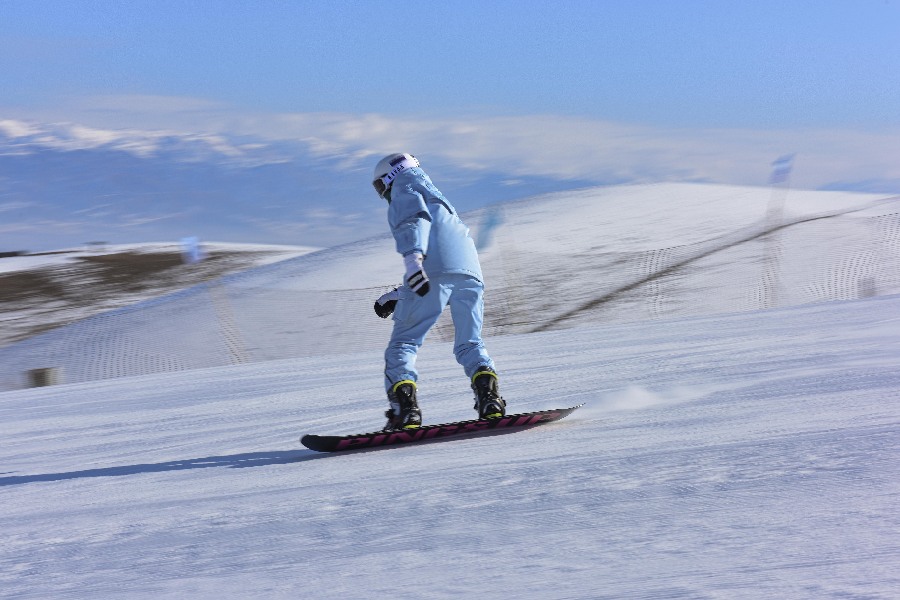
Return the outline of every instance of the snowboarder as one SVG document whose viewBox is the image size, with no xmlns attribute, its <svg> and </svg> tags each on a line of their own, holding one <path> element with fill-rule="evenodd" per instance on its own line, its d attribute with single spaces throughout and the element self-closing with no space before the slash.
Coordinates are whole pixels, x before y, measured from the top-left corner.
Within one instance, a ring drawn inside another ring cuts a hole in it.
<svg viewBox="0 0 900 600">
<path fill-rule="evenodd" d="M 505 415 L 506 403 L 499 394 L 498 376 L 481 337 L 483 317 L 483 278 L 474 241 L 454 208 L 435 186 L 412 154 L 398 153 L 382 158 L 375 167 L 373 185 L 379 196 L 388 202 L 388 222 L 395 241 L 396 250 L 403 258 L 405 269 L 404 284 L 381 296 L 375 303 L 375 313 L 384 319 L 393 314 L 394 327 L 385 355 L 385 387 L 391 408 L 384 413 L 389 418 L 384 430 L 414 429 L 421 426 L 422 420 L 417 398 L 416 354 L 431 327 L 435 325 L 445 306 L 449 305 L 455 329 L 454 352 L 458 363 L 463 366 L 475 396 L 475 405 L 479 418 L 499 418 Z"/>
</svg>

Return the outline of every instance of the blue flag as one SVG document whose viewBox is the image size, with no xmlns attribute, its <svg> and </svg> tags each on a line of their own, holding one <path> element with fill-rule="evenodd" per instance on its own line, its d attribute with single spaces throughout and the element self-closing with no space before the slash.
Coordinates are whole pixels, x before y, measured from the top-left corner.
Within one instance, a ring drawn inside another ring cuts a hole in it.
<svg viewBox="0 0 900 600">
<path fill-rule="evenodd" d="M 781 156 L 772 163 L 772 172 L 770 178 L 770 184 L 784 183 L 788 181 L 792 168 L 795 154 Z"/>
</svg>

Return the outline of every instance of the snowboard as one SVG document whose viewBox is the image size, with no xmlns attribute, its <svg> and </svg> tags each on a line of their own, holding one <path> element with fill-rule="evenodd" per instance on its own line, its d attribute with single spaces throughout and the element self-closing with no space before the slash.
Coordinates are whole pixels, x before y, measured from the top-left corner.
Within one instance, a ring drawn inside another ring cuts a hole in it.
<svg viewBox="0 0 900 600">
<path fill-rule="evenodd" d="M 453 436 L 460 437 L 467 437 L 510 432 L 522 430 L 562 419 L 584 404 L 573 407 L 509 415 L 494 419 L 480 419 L 422 426 L 414 430 L 384 431 L 347 435 L 322 435 L 308 434 L 303 436 L 300 442 L 309 449 L 320 452 L 337 452 L 362 449 L 376 449 L 404 444 L 437 441 Z"/>
</svg>

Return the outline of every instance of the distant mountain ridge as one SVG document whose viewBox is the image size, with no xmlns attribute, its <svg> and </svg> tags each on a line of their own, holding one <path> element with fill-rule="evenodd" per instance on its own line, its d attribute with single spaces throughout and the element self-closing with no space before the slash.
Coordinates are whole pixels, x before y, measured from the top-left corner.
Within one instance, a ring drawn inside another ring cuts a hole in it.
<svg viewBox="0 0 900 600">
<path fill-rule="evenodd" d="M 84 150 L 98 150 L 119 151 L 139 157 L 168 156 L 180 162 L 199 162 L 211 160 L 232 161 L 234 165 L 249 166 L 289 161 L 289 156 L 277 156 L 271 153 L 272 145 L 230 138 L 224 135 L 197 133 L 180 133 L 172 131 L 150 131 L 135 129 L 112 130 L 95 128 L 72 123 L 39 124 L 7 119 L 0 121 L 0 149 L 3 155 L 15 154 L 34 155 L 43 150 L 69 151 Z"/>
<path fill-rule="evenodd" d="M 125 243 L 179 239 L 187 235 L 232 242 L 332 246 L 384 232 L 384 205 L 370 189 L 372 155 L 331 155 L 314 148 L 309 140 L 273 141 L 240 136 L 163 131 L 105 130 L 70 123 L 42 124 L 0 118 L 0 251 L 26 250 L 37 251 L 77 245 L 90 241 Z M 536 177 L 511 177 L 505 173 L 473 172 L 435 157 L 422 158 L 435 180 L 461 211 L 515 198 L 597 184 L 593 182 Z"/>
</svg>

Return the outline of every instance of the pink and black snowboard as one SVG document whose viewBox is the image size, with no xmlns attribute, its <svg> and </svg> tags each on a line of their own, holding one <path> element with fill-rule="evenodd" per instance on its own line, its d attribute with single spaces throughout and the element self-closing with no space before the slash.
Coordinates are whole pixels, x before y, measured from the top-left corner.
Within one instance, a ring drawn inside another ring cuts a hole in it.
<svg viewBox="0 0 900 600">
<path fill-rule="evenodd" d="M 418 442 L 438 441 L 452 436 L 465 437 L 495 433 L 511 432 L 528 428 L 559 420 L 583 405 L 579 405 L 574 407 L 510 415 L 495 419 L 483 419 L 431 425 L 424 425 L 417 429 L 404 431 L 386 431 L 349 435 L 320 435 L 306 434 L 300 440 L 303 445 L 312 450 L 322 452 L 336 452 L 361 449 L 373 449 Z"/>
</svg>

